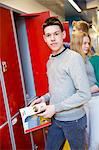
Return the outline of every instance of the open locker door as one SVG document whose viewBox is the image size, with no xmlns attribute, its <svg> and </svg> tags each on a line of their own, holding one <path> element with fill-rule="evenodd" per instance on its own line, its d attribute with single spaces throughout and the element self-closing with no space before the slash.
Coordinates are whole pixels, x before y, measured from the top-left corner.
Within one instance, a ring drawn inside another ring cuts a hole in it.
<svg viewBox="0 0 99 150">
<path fill-rule="evenodd" d="M 15 17 L 16 27 L 19 46 L 19 48 L 21 59 L 24 76 L 25 87 L 26 91 L 27 101 L 33 97 L 42 95 L 47 92 L 48 88 L 48 84 L 46 72 L 46 64 L 49 57 L 50 51 L 48 47 L 46 45 L 43 40 L 43 36 L 42 25 L 45 20 L 50 16 L 49 12 L 43 12 L 41 13 L 25 14 L 19 15 L 21 16 L 15 15 Z M 32 132 L 33 138 L 35 144 L 35 148 L 36 148 L 39 150 L 44 150 L 46 139 L 46 133 L 45 128 L 40 129 L 36 130 L 38 131 Z M 35 89 L 35 94 L 34 92 Z M 29 71 L 29 75 L 28 73 Z"/>
</svg>

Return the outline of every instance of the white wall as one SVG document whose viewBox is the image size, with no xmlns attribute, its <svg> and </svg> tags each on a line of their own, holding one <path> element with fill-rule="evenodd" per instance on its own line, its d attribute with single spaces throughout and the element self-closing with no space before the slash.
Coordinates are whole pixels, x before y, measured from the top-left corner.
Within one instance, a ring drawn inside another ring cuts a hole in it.
<svg viewBox="0 0 99 150">
<path fill-rule="evenodd" d="M 37 0 L 0 0 L 0 4 L 2 4 L 8 7 L 21 11 L 25 13 L 37 13 L 47 11 L 49 10 L 51 15 L 55 15 L 53 16 L 58 15 L 56 14 L 53 12 L 52 12 L 48 9 L 42 5 L 37 2 Z M 59 18 L 59 19 L 63 20 L 65 19 L 60 16 L 59 17 Z"/>
</svg>

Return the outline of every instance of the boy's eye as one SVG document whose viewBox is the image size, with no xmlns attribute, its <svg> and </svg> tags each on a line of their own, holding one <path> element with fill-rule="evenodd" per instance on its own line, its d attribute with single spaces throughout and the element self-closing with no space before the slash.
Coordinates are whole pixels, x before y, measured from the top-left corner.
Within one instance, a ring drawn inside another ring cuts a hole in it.
<svg viewBox="0 0 99 150">
<path fill-rule="evenodd" d="M 54 36 L 59 35 L 59 32 L 56 32 L 52 34 L 47 33 L 49 34 L 45 34 L 46 37 L 51 37 L 53 35 Z"/>
<path fill-rule="evenodd" d="M 50 37 L 50 34 L 46 34 L 46 37 Z"/>
<path fill-rule="evenodd" d="M 55 33 L 55 35 L 58 35 L 60 33 Z"/>
<path fill-rule="evenodd" d="M 55 32 L 55 35 L 59 35 L 59 32 Z"/>
</svg>

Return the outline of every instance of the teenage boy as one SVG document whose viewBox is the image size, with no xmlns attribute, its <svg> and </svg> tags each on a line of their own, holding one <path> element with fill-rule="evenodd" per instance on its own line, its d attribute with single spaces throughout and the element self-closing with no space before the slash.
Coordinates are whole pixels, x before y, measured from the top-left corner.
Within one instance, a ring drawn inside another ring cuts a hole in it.
<svg viewBox="0 0 99 150">
<path fill-rule="evenodd" d="M 47 118 L 52 118 L 52 124 L 49 128 L 48 132 L 47 141 L 45 149 L 48 150 L 59 150 L 62 146 L 66 138 L 67 139 L 68 139 L 71 149 L 72 150 L 84 150 L 85 134 L 86 125 L 87 125 L 86 117 L 83 105 L 88 101 L 91 97 L 88 81 L 83 60 L 81 56 L 77 53 L 66 48 L 63 43 L 63 39 L 65 38 L 66 34 L 63 28 L 62 24 L 58 19 L 54 17 L 50 17 L 44 22 L 43 26 L 43 30 L 44 34 L 43 36 L 44 40 L 52 52 L 51 56 L 49 58 L 47 65 L 47 71 L 49 87 L 49 92 L 34 101 L 33 101 L 31 105 L 33 105 L 37 103 L 45 102 L 49 101 L 49 105 L 46 106 L 46 111 L 38 115 Z"/>
</svg>

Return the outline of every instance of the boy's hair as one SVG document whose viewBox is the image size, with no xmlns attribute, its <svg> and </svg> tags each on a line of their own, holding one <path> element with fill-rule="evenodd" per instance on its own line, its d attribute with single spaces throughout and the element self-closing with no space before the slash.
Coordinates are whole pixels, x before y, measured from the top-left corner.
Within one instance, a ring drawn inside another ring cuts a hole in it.
<svg viewBox="0 0 99 150">
<path fill-rule="evenodd" d="M 63 33 L 64 29 L 63 26 L 61 22 L 58 18 L 54 17 L 50 17 L 46 19 L 43 25 L 43 31 L 44 33 L 44 29 L 48 26 L 54 25 L 58 25 Z"/>
<path fill-rule="evenodd" d="M 75 26 L 79 32 L 81 30 L 83 32 L 84 32 L 88 33 L 89 31 L 89 24 L 87 22 L 80 20 L 82 21 L 73 21 L 72 26 Z"/>
</svg>

